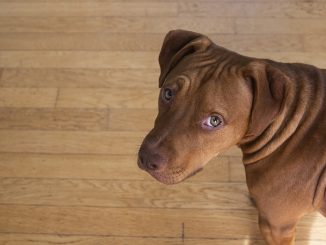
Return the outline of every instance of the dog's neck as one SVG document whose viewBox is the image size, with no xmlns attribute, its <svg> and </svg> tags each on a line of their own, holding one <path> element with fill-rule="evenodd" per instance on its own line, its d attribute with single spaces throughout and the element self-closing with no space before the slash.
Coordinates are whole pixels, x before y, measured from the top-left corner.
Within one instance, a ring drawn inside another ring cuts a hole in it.
<svg viewBox="0 0 326 245">
<path fill-rule="evenodd" d="M 318 116 L 324 102 L 325 90 L 325 84 L 322 82 L 325 76 L 321 72 L 321 70 L 313 69 L 313 73 L 306 72 L 307 70 L 305 65 L 297 64 L 293 64 L 296 72 L 287 74 L 290 78 L 285 87 L 285 92 L 279 113 L 270 125 L 267 125 L 266 129 L 259 135 L 256 135 L 239 143 L 239 145 L 243 153 L 243 164 L 249 164 L 254 163 L 269 156 L 281 146 L 285 144 L 287 140 L 299 131 L 301 135 L 304 134 L 303 130 L 308 130 L 316 118 Z M 301 127 L 304 125 L 309 125 L 307 126 Z"/>
</svg>

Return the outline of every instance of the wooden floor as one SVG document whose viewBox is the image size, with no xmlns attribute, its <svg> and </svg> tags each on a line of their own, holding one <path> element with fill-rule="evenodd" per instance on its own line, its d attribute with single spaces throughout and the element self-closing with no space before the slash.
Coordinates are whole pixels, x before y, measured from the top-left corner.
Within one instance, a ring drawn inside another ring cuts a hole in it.
<svg viewBox="0 0 326 245">
<path fill-rule="evenodd" d="M 163 244 L 212 245 L 264 244 L 258 230 L 256 212 L 249 199 L 239 150 L 233 148 L 217 159 L 211 161 L 203 172 L 181 184 L 173 186 L 161 185 L 136 167 L 136 153 L 142 139 L 153 123 L 156 112 L 158 88 L 158 53 L 165 33 L 171 29 L 182 28 L 205 33 L 220 45 L 244 54 L 286 61 L 306 62 L 326 68 L 326 1 L 300 0 L 277 1 L 259 0 L 188 0 L 182 1 L 148 0 L 0 0 L 0 245 L 28 244 L 111 245 L 159 245 Z M 326 244 L 326 220 L 317 214 L 311 214 L 301 221 L 298 227 L 298 244 Z"/>
</svg>

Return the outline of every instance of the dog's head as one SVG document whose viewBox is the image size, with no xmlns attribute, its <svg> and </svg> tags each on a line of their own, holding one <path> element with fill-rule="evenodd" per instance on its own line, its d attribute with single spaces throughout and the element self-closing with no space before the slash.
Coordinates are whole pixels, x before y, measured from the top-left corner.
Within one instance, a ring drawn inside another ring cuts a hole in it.
<svg viewBox="0 0 326 245">
<path fill-rule="evenodd" d="M 268 75 L 265 65 L 255 62 L 250 58 L 239 55 L 216 45 L 204 35 L 182 30 L 168 32 L 165 38 L 159 57 L 161 72 L 159 80 L 160 93 L 159 98 L 159 112 L 154 127 L 145 138 L 139 150 L 138 164 L 140 168 L 147 171 L 158 180 L 166 184 L 173 184 L 179 182 L 201 170 L 208 161 L 219 153 L 238 143 L 246 137 L 263 130 L 265 124 L 272 120 L 279 106 L 274 102 L 268 82 Z M 253 117 L 263 117 L 259 121 L 251 119 Z M 262 107 L 257 102 L 264 100 Z M 267 80 L 257 84 L 256 80 Z M 259 96 L 252 95 L 259 90 Z"/>
</svg>

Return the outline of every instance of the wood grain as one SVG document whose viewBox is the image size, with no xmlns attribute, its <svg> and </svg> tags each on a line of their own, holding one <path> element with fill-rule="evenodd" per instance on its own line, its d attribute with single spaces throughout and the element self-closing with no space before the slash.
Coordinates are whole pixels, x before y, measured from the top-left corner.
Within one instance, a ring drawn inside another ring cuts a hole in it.
<svg viewBox="0 0 326 245">
<path fill-rule="evenodd" d="M 27 234 L 0 234 L 0 244 L 15 245 L 36 245 L 34 244 L 43 245 L 59 244 L 72 245 L 76 244 L 81 245 L 95 245 L 93 244 L 104 245 L 110 244 L 119 245 L 128 245 L 132 244 L 137 245 L 182 245 L 184 244 L 181 237 L 179 238 L 150 238 L 128 237 L 123 237 L 101 236 L 92 236 L 64 235 L 66 236 L 58 235 Z"/>
<path fill-rule="evenodd" d="M 110 208 L 88 207 L 56 207 L 1 205 L 0 208 L 0 232 L 10 232 L 15 231 L 23 233 L 74 234 L 124 236 L 132 236 L 145 237 L 151 234 L 160 237 L 181 237 L 182 228 L 178 213 L 181 210 L 172 209 L 168 210 L 160 209 L 140 209 Z M 87 220 L 87 222 L 80 222 L 80 220 Z M 78 227 L 73 224 L 79 223 Z"/>
<path fill-rule="evenodd" d="M 248 196 L 246 184 L 242 183 L 209 183 L 201 182 L 185 183 L 175 186 L 165 186 L 152 180 L 148 181 L 105 180 L 57 179 L 27 179 L 5 178 L 0 181 L 0 204 L 14 204 L 62 206 L 71 206 L 114 207 L 135 208 L 173 208 L 220 209 L 230 210 L 237 209 L 245 210 L 254 208 Z"/>
<path fill-rule="evenodd" d="M 117 179 L 122 180 L 152 180 L 149 176 L 139 169 L 136 163 L 137 160 L 136 155 L 114 155 L 77 154 L 48 154 L 6 153 L 2 153 L 0 156 L 0 164 L 1 168 L 0 175 L 3 178 L 37 178 L 60 179 L 88 179 L 109 180 L 113 180 Z M 228 176 L 227 165 L 220 169 L 224 169 L 225 176 Z"/>
<path fill-rule="evenodd" d="M 100 50 L 123 51 L 159 51 L 162 45 L 164 34 L 154 34 L 144 33 L 142 34 L 134 33 L 59 33 L 0 33 L 0 49 L 5 50 Z M 299 34 L 213 34 L 208 36 L 219 45 L 229 49 L 234 50 L 239 52 L 244 51 L 282 51 L 286 52 L 293 51 L 299 51 L 303 50 L 303 35 Z M 324 47 L 321 44 L 320 48 Z M 316 40 L 320 34 L 318 34 Z"/>
<path fill-rule="evenodd" d="M 307 52 L 320 52 L 325 50 L 326 48 L 326 35 L 317 34 L 315 35 L 305 35 L 304 40 L 304 50 Z"/>
<path fill-rule="evenodd" d="M 244 182 L 246 181 L 245 170 L 244 166 L 240 157 L 231 157 L 227 160 L 229 160 L 229 164 L 230 180 L 232 182 Z"/>
<path fill-rule="evenodd" d="M 137 33 L 107 33 L 103 32 L 97 33 L 29 33 L 6 32 L 8 33 L 0 33 L 0 49 L 5 50 L 96 50 L 129 51 L 158 51 L 161 47 L 164 34 L 155 34 L 145 33 L 141 34 Z"/>
<path fill-rule="evenodd" d="M 147 52 L 139 51 L 135 52 L 105 51 L 2 51 L 0 54 L 0 66 L 7 68 L 16 68 L 20 67 L 25 68 L 84 68 L 135 69 L 158 69 L 158 63 L 156 57 L 159 54 L 155 52 Z M 259 51 L 257 52 L 245 51 L 241 54 L 253 57 L 275 59 L 273 60 L 284 62 L 298 62 L 309 63 L 324 67 L 326 66 L 326 52 L 267 52 Z"/>
<path fill-rule="evenodd" d="M 224 244 L 233 245 L 245 244 L 256 245 L 266 245 L 266 242 L 262 240 L 254 239 L 256 238 L 251 238 L 248 236 L 247 238 L 241 239 L 186 239 L 185 242 L 188 245 L 199 245 L 203 244 L 208 245 L 226 245 Z M 295 245 L 306 245 L 308 244 L 311 245 L 323 245 L 325 241 L 309 240 L 304 240 L 306 239 L 300 240 L 296 239 Z"/>
<path fill-rule="evenodd" d="M 54 2 L 58 3 L 67 2 L 88 2 L 91 0 L 12 0 L 9 2 Z M 225 0 L 200 0 L 196 1 L 202 4 L 212 2 L 225 2 Z M 252 2 L 256 3 L 261 2 L 269 2 L 269 0 L 245 0 L 248 2 Z M 121 0 L 118 2 L 144 2 L 144 0 Z M 176 2 L 173 0 L 151 0 L 151 2 Z M 286 0 L 289 2 L 309 2 L 309 0 Z M 242 2 L 242 0 L 233 0 L 230 2 Z M 321 3 L 325 0 L 314 0 L 314 2 L 321 2 Z M 116 2 L 116 0 L 105 0 L 108 2 Z M 93 2 L 98 3 L 96 2 L 100 2 L 103 0 L 94 0 Z M 8 2 L 8 0 L 0 0 L 0 2 Z M 280 2 L 283 0 L 277 0 L 276 1 Z"/>
<path fill-rule="evenodd" d="M 145 2 L 104 2 L 99 1 L 95 2 L 63 2 L 59 3 L 55 2 L 4 2 L 0 4 L 0 16 L 42 16 L 46 17 L 53 16 L 130 16 L 176 16 L 177 14 L 178 7 L 177 3 L 170 2 L 170 3 L 143 1 Z"/>
<path fill-rule="evenodd" d="M 254 210 L 252 212 L 248 210 L 246 211 L 231 211 L 228 214 L 220 212 L 216 210 L 205 210 L 198 213 L 195 211 L 193 217 L 185 217 L 184 221 L 185 223 L 185 234 L 191 238 L 198 238 L 202 237 L 211 238 L 219 237 L 230 238 L 247 238 L 249 237 L 257 239 L 262 238 L 256 229 L 257 225 L 257 216 Z M 311 214 L 304 217 L 299 223 L 297 227 L 297 240 L 303 240 L 308 238 L 312 240 L 321 240 L 325 242 L 326 238 L 326 234 L 323 232 L 325 228 L 326 222 L 325 218 L 319 214 Z M 220 228 L 224 231 L 223 235 L 217 235 Z M 246 219 L 247 227 L 242 227 L 242 222 Z M 199 229 L 205 225 L 205 229 Z M 195 217 L 195 222 L 191 219 Z M 237 235 L 232 233 L 237 231 Z M 236 221 L 232 219 L 238 219 Z M 225 219 L 229 220 L 224 221 Z M 238 225 L 231 225 L 236 224 Z"/>
<path fill-rule="evenodd" d="M 148 236 L 148 234 L 155 234 L 155 236 L 168 237 L 181 237 L 182 231 L 182 220 L 184 224 L 184 232 L 190 237 L 212 235 L 213 229 L 215 234 L 221 234 L 223 231 L 223 238 L 243 238 L 246 236 L 260 237 L 256 225 L 255 211 L 231 211 L 227 213 L 218 210 L 200 211 L 193 209 L 130 209 L 126 212 L 124 208 L 73 207 L 54 207 L 30 206 L 0 205 L 0 213 L 3 218 L 0 221 L 1 232 L 11 232 L 14 230 L 26 233 L 47 233 L 100 235 L 127 236 Z M 201 226 L 204 226 L 208 228 L 200 234 L 194 230 Z M 77 227 L 73 225 L 81 218 L 89 222 L 83 222 Z M 239 225 L 231 227 L 235 223 Z M 93 227 L 91 233 L 89 227 Z"/>
<path fill-rule="evenodd" d="M 99 155 L 91 154 L 50 154 L 4 153 L 0 153 L 0 177 L 5 178 L 37 178 L 60 179 L 76 179 L 121 180 L 138 180 L 155 181 L 148 174 L 138 168 L 136 155 L 107 155 L 103 154 Z M 229 157 L 219 157 L 211 160 L 207 165 L 204 170 L 192 178 L 186 180 L 189 182 L 229 182 Z"/>
<path fill-rule="evenodd" d="M 222 210 L 175 209 L 147 209 L 139 208 L 133 209 L 117 208 L 89 207 L 61 207 L 39 206 L 0 205 L 0 214 L 2 218 L 0 221 L 0 232 L 8 232 L 17 231 L 23 233 L 73 234 L 125 236 L 130 236 L 145 237 L 149 234 L 154 234 L 159 237 L 181 237 L 183 228 L 186 236 L 190 238 L 200 238 L 204 237 L 211 238 L 218 236 L 222 238 L 236 239 L 249 237 L 261 239 L 257 226 L 257 213 L 253 210 L 248 210 L 244 211 L 238 210 L 230 211 L 226 213 Z M 311 238 L 317 240 L 326 240 L 325 233 L 323 233 L 324 227 L 326 223 L 325 219 L 318 215 L 311 215 L 298 224 L 298 240 L 310 233 Z M 310 226 L 306 224 L 313 222 L 313 228 L 310 232 Z M 79 222 L 80 219 L 85 220 L 89 222 Z M 78 228 L 73 224 L 79 223 Z M 92 227 L 91 233 L 88 227 Z M 205 229 L 200 229 L 200 227 L 205 227 Z"/>
<path fill-rule="evenodd" d="M 156 53 L 152 52 L 130 52 L 108 51 L 1 51 L 0 56 L 0 66 L 6 68 L 65 68 L 112 68 L 116 69 L 125 68 L 135 69 L 158 68 L 158 63 L 156 60 Z"/>
<path fill-rule="evenodd" d="M 68 88 L 64 88 L 59 91 L 59 95 L 56 104 L 58 108 L 104 108 L 140 108 L 153 109 L 157 107 L 157 103 L 152 103 L 157 101 L 159 91 L 156 89 L 134 88 L 112 88 L 98 89 L 76 88 L 72 89 Z"/>
<path fill-rule="evenodd" d="M 123 32 L 128 33 L 165 33 L 172 29 L 190 29 L 194 31 L 208 33 L 235 33 L 234 20 L 227 18 L 210 18 L 209 20 L 193 17 L 111 17 L 13 17 L 0 17 L 0 32 L 41 32 L 45 33 L 54 32 L 91 32 L 95 33 L 99 32 L 114 33 L 119 33 Z"/>
<path fill-rule="evenodd" d="M 31 3 L 38 2 L 36 3 L 49 2 L 62 3 L 71 2 L 75 2 L 79 3 L 86 2 L 90 2 L 90 0 L 12 0 L 9 2 L 27 2 Z M 119 2 L 123 3 L 124 2 L 144 2 L 144 0 L 120 0 Z M 175 2 L 172 0 L 151 0 L 151 2 Z M 97 2 L 102 2 L 103 0 L 92 0 L 92 2 L 99 3 Z M 116 0 L 105 0 L 107 2 L 116 2 Z M 8 2 L 8 0 L 0 0 L 0 2 Z M 265 0 L 256 0 L 259 1 L 267 1 Z"/>
<path fill-rule="evenodd" d="M 174 16 L 179 15 L 184 16 L 195 16 L 246 17 L 280 17 L 301 18 L 326 17 L 325 13 L 326 7 L 324 3 L 313 3 L 301 2 L 291 3 L 287 2 L 283 3 L 269 2 L 270 3 L 244 2 L 210 2 L 199 5 L 194 1 L 174 3 L 172 2 L 165 3 L 161 2 L 135 2 L 131 1 L 127 2 L 101 2 L 99 1 L 95 3 L 85 2 L 68 2 L 59 4 L 55 2 L 2 2 L 0 5 L 0 16 L 43 16 L 47 17 L 52 16 L 132 16 Z"/>
<path fill-rule="evenodd" d="M 36 245 L 34 244 L 43 245 L 57 244 L 74 245 L 76 244 L 81 245 L 95 245 L 93 244 L 104 245 L 110 244 L 119 245 L 128 245 L 132 244 L 137 245 L 182 245 L 184 244 L 181 237 L 179 238 L 150 238 L 128 237 L 123 237 L 101 236 L 92 236 L 64 235 L 66 236 L 58 235 L 47 235 L 33 234 L 29 235 L 23 234 L 0 234 L 0 244 L 19 245 Z"/>
<path fill-rule="evenodd" d="M 28 108 L 24 109 L 20 108 L 0 108 L 0 129 L 21 130 L 67 130 L 102 131 L 107 130 L 109 125 L 108 118 L 108 110 L 104 109 L 69 109 L 71 108 L 64 109 L 42 108 L 37 109 L 35 108 Z"/>
<path fill-rule="evenodd" d="M 256 33 L 256 34 L 260 33 L 264 34 L 268 33 L 287 34 L 317 34 L 326 32 L 326 26 L 325 24 L 326 20 L 314 19 L 285 19 L 277 18 L 279 19 L 271 18 L 237 18 L 236 21 L 236 32 L 239 33 Z"/>
<path fill-rule="evenodd" d="M 0 130 L 0 152 L 14 152 L 47 153 L 70 153 L 111 154 L 136 154 L 144 135 L 142 132 L 92 132 L 82 131 L 78 132 L 74 131 L 28 131 L 22 130 L 18 131 L 4 130 Z"/>
<path fill-rule="evenodd" d="M 57 89 L 53 88 L 0 88 L 0 107 L 32 107 L 41 108 L 54 107 L 57 95 Z"/>
<path fill-rule="evenodd" d="M 45 68 L 41 69 L 25 68 L 27 69 L 19 68 L 10 68 L 8 69 L 3 69 L 2 77 L 0 80 L 0 86 L 5 87 L 29 87 L 72 88 L 120 88 L 122 91 L 124 87 L 135 88 L 152 88 L 158 89 L 158 83 L 159 71 L 155 69 L 109 69 L 105 68 L 101 69 L 69 69 L 65 68 L 59 69 L 49 69 Z"/>
<path fill-rule="evenodd" d="M 326 6 L 325 2 L 303 2 L 295 1 L 291 2 L 285 1 L 275 1 L 271 2 L 255 1 L 235 1 L 231 2 L 225 1 L 217 1 L 219 2 L 210 1 L 204 4 L 198 4 L 194 1 L 185 1 L 187 2 L 179 1 L 179 12 L 181 16 L 200 16 L 204 18 L 208 16 L 233 17 L 252 17 L 250 18 L 259 17 L 290 18 L 326 18 Z"/>
<path fill-rule="evenodd" d="M 0 234 L 0 243 L 12 245 L 19 245 L 23 244 L 28 245 L 33 245 L 36 243 L 39 245 L 49 245 L 55 243 L 57 243 L 69 245 L 73 245 L 77 243 L 81 245 L 107 244 L 124 245 L 128 245 L 132 244 L 139 245 L 180 245 L 184 244 L 189 245 L 199 245 L 203 244 L 208 245 L 226 245 L 224 244 L 233 245 L 245 244 L 256 245 L 265 245 L 266 243 L 262 240 L 256 240 L 251 238 L 239 239 L 193 239 L 171 238 L 149 238 L 127 237 L 95 236 L 85 236 L 67 235 L 63 236 L 57 235 L 39 235 L 35 234 L 31 235 L 21 234 Z M 322 241 L 316 241 L 310 240 L 309 243 L 311 245 L 322 245 L 325 243 Z M 300 240 L 295 243 L 301 245 L 307 245 L 307 240 Z"/>
<path fill-rule="evenodd" d="M 111 109 L 110 111 L 109 126 L 109 130 L 116 131 L 122 131 L 126 130 L 131 131 L 150 131 L 154 126 L 154 121 L 157 115 L 157 109 L 128 109 L 122 108 L 124 109 Z"/>
</svg>

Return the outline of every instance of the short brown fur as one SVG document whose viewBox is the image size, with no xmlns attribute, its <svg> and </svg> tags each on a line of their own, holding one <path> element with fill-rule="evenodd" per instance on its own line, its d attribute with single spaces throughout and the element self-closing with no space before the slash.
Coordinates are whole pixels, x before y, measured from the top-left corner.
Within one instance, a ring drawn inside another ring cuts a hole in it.
<svg viewBox="0 0 326 245">
<path fill-rule="evenodd" d="M 161 70 L 159 85 L 162 91 L 159 100 L 159 112 L 153 129 L 146 137 L 140 149 L 138 163 L 141 168 L 147 170 L 153 177 L 166 184 L 178 183 L 202 169 L 211 158 L 233 145 L 238 145 L 242 151 L 249 191 L 257 206 L 259 213 L 259 223 L 261 231 L 268 244 L 294 244 L 295 228 L 298 221 L 304 214 L 317 210 L 326 216 L 326 198 L 325 194 L 326 184 L 326 106 L 325 102 L 326 86 L 326 70 L 317 68 L 311 65 L 282 63 L 269 60 L 246 57 L 217 46 L 204 35 L 182 30 L 168 32 L 164 40 L 159 59 Z M 208 130 L 202 127 L 203 120 L 216 112 L 224 117 L 222 126 L 213 130 Z M 166 102 L 161 96 L 167 88 L 173 90 L 173 100 Z"/>
</svg>

